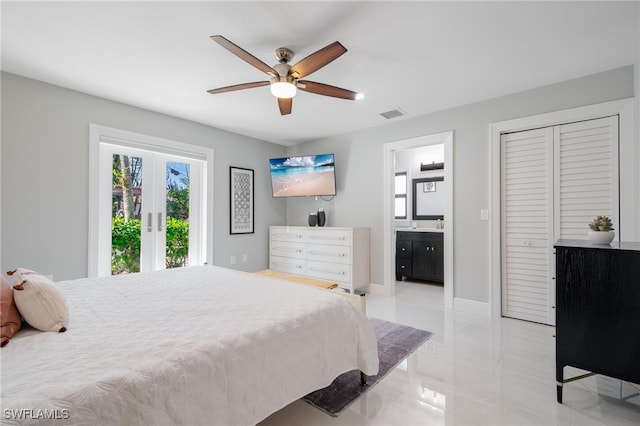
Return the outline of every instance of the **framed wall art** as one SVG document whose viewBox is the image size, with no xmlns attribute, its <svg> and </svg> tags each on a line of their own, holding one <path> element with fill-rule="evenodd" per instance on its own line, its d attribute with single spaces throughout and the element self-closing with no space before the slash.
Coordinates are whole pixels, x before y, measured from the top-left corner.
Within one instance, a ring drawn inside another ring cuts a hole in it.
<svg viewBox="0 0 640 426">
<path fill-rule="evenodd" d="M 434 181 L 432 182 L 424 182 L 423 185 L 423 192 L 435 192 L 436 190 L 436 182 Z"/>
<path fill-rule="evenodd" d="M 230 167 L 230 234 L 245 234 L 254 232 L 254 170 L 235 167 Z"/>
</svg>

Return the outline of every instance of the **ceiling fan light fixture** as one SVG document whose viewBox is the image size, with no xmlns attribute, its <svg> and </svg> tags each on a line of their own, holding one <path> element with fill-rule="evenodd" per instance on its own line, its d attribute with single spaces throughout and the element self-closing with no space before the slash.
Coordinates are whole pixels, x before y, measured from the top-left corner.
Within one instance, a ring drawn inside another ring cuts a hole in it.
<svg viewBox="0 0 640 426">
<path fill-rule="evenodd" d="M 283 47 L 276 49 L 275 53 L 278 63 L 273 66 L 269 66 L 237 45 L 220 35 L 214 35 L 211 39 L 248 64 L 270 76 L 269 80 L 234 85 L 208 90 L 210 94 L 215 94 L 270 85 L 270 90 L 273 96 L 277 98 L 281 115 L 291 114 L 292 108 L 292 99 L 296 94 L 298 89 L 309 93 L 349 100 L 362 99 L 364 95 L 353 91 L 322 83 L 304 80 L 305 77 L 325 66 L 347 52 L 346 48 L 337 41 L 330 44 L 306 57 L 294 65 L 289 64 L 295 53 L 290 49 Z"/>
<path fill-rule="evenodd" d="M 270 88 L 272 95 L 278 98 L 283 98 L 285 99 L 292 98 L 296 95 L 297 91 L 296 85 L 285 77 L 283 78 L 274 78 L 271 83 Z"/>
</svg>

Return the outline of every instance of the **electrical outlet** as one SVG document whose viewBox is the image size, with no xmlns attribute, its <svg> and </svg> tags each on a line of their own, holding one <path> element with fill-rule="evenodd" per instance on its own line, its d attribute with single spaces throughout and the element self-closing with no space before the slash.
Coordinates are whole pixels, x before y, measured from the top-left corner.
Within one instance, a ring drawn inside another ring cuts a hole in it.
<svg viewBox="0 0 640 426">
<path fill-rule="evenodd" d="M 242 262 L 246 262 L 248 261 L 248 257 L 247 254 L 243 254 L 242 257 Z"/>
<path fill-rule="evenodd" d="M 489 219 L 489 211 L 485 209 L 483 209 L 481 210 L 480 219 L 485 221 Z"/>
<path fill-rule="evenodd" d="M 230 258 L 230 263 L 231 265 L 235 265 L 236 263 L 236 256 L 232 255 Z"/>
</svg>

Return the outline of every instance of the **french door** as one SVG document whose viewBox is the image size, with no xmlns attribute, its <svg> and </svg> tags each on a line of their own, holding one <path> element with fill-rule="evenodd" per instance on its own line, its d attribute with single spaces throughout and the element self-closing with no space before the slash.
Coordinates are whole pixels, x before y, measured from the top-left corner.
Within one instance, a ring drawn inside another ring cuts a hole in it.
<svg viewBox="0 0 640 426">
<path fill-rule="evenodd" d="M 143 272 L 205 263 L 206 245 L 204 235 L 206 226 L 205 193 L 205 161 L 198 159 L 128 146 L 103 142 L 99 144 L 99 152 L 97 208 L 97 256 L 94 274 L 101 276 L 134 272 Z"/>
</svg>

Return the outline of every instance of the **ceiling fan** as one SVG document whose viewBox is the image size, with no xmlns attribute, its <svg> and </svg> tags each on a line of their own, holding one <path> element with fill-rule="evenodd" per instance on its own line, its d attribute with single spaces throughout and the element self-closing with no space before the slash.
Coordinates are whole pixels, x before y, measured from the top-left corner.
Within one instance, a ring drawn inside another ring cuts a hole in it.
<svg viewBox="0 0 640 426">
<path fill-rule="evenodd" d="M 245 89 L 269 85 L 274 96 L 278 98 L 278 103 L 281 115 L 291 114 L 292 108 L 292 99 L 296 93 L 297 89 L 316 94 L 351 100 L 362 99 L 362 95 L 356 92 L 325 84 L 301 79 L 314 72 L 336 59 L 347 51 L 343 45 L 336 41 L 304 58 L 293 66 L 289 65 L 289 61 L 294 57 L 294 51 L 283 47 L 275 49 L 275 55 L 279 63 L 271 67 L 235 44 L 220 35 L 215 35 L 210 38 L 249 64 L 271 76 L 270 80 L 253 82 L 229 86 L 208 90 L 212 94 L 216 94 Z"/>
</svg>

